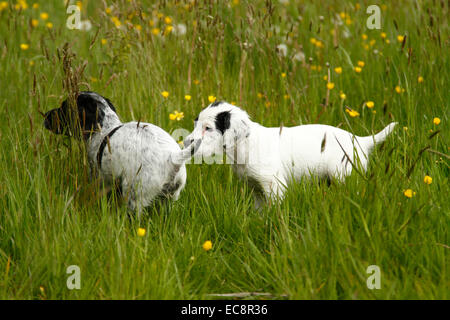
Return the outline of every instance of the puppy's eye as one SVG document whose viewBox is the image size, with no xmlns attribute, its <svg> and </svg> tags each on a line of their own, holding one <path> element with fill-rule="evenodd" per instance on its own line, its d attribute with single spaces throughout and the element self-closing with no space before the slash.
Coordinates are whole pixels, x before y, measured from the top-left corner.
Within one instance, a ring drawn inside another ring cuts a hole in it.
<svg viewBox="0 0 450 320">
<path fill-rule="evenodd" d="M 210 131 L 213 129 L 210 127 L 206 126 L 205 129 L 206 131 Z"/>
</svg>

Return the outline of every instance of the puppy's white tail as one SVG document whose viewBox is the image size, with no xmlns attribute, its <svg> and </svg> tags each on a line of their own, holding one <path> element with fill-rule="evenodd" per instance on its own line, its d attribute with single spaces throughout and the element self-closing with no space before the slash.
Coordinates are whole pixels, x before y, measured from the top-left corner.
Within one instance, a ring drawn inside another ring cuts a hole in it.
<svg viewBox="0 0 450 320">
<path fill-rule="evenodd" d="M 387 137 L 391 134 L 395 127 L 398 123 L 397 122 L 393 122 L 388 125 L 382 130 L 378 133 L 372 136 L 361 137 L 362 144 L 363 143 L 366 147 L 367 151 L 369 152 L 378 144 L 386 140 Z"/>
<path fill-rule="evenodd" d="M 182 165 L 191 158 L 192 158 L 195 153 L 198 149 L 202 141 L 200 138 L 199 140 L 197 140 L 193 143 L 188 146 L 188 147 L 181 150 L 173 153 L 171 156 L 171 160 L 175 167 L 179 167 Z"/>
</svg>

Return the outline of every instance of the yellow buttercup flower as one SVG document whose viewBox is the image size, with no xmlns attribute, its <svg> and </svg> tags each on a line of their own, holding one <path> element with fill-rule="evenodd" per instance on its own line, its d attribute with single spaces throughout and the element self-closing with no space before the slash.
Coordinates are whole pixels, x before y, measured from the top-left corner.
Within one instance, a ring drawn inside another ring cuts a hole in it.
<svg viewBox="0 0 450 320">
<path fill-rule="evenodd" d="M 358 61 L 357 63 L 360 68 L 361 66 L 361 68 L 365 66 L 365 63 L 362 61 Z"/>
<path fill-rule="evenodd" d="M 7 8 L 8 6 L 8 2 L 6 1 L 1 1 L 0 4 L 0 11 L 1 11 Z"/>
<path fill-rule="evenodd" d="M 355 67 L 354 68 L 355 72 L 360 73 L 362 70 L 362 68 L 358 66 L 357 66 Z"/>
<path fill-rule="evenodd" d="M 395 91 L 399 94 L 405 91 L 405 90 L 398 85 L 395 87 Z"/>
<path fill-rule="evenodd" d="M 114 16 L 112 18 L 111 16 L 111 21 L 114 23 L 117 28 L 121 26 L 122 23 L 121 22 L 118 17 Z"/>
<path fill-rule="evenodd" d="M 415 192 L 411 189 L 408 189 L 404 191 L 404 196 L 409 197 L 407 198 L 411 198 L 417 193 Z"/>
<path fill-rule="evenodd" d="M 323 48 L 324 46 L 323 42 L 319 41 L 316 41 L 315 44 L 315 46 L 319 48 Z"/>
<path fill-rule="evenodd" d="M 362 38 L 363 40 L 367 40 L 368 36 L 366 34 L 362 34 Z"/>
<path fill-rule="evenodd" d="M 382 33 L 380 35 L 382 39 L 385 39 L 387 36 L 388 35 L 384 32 L 380 32 Z"/>
<path fill-rule="evenodd" d="M 183 119 L 184 117 L 184 113 L 182 112 L 178 112 L 176 109 L 173 113 L 169 114 L 169 119 L 171 120 L 175 120 L 179 121 Z"/>
<path fill-rule="evenodd" d="M 315 45 L 317 41 L 315 38 L 310 38 L 310 43 L 314 44 Z"/>
<path fill-rule="evenodd" d="M 33 27 L 37 27 L 39 23 L 39 20 L 35 19 L 33 19 L 31 20 L 31 24 Z"/>
<path fill-rule="evenodd" d="M 152 32 L 153 35 L 156 35 L 160 34 L 160 29 L 158 28 L 153 28 L 151 32 Z"/>
<path fill-rule="evenodd" d="M 433 124 L 438 125 L 439 125 L 441 121 L 440 118 L 436 117 L 433 119 Z"/>
<path fill-rule="evenodd" d="M 28 7 L 28 3 L 27 5 L 26 0 L 18 0 L 18 4 L 17 2 L 14 7 L 15 7 L 16 10 L 21 10 L 19 9 L 26 10 Z"/>
<path fill-rule="evenodd" d="M 216 101 L 216 97 L 212 95 L 211 95 L 209 97 L 208 95 L 208 100 L 210 103 L 214 103 L 212 102 Z"/>
<path fill-rule="evenodd" d="M 332 90 L 334 87 L 335 86 L 333 82 L 328 82 L 327 84 L 327 88 L 328 90 Z"/>
<path fill-rule="evenodd" d="M 102 45 L 106 45 L 107 43 L 107 39 L 103 39 L 105 38 L 101 39 L 101 43 Z"/>
<path fill-rule="evenodd" d="M 196 79 L 193 81 L 195 85 L 197 85 L 201 82 L 197 79 Z"/>
<path fill-rule="evenodd" d="M 417 83 L 421 83 L 424 82 L 424 78 L 421 76 L 419 76 L 417 80 L 419 82 Z"/>
<path fill-rule="evenodd" d="M 398 35 L 397 37 L 397 41 L 401 43 L 404 41 L 405 36 L 401 35 Z"/>
<path fill-rule="evenodd" d="M 110 7 L 107 7 L 105 10 L 105 11 L 107 14 L 111 14 L 112 10 Z"/>
<path fill-rule="evenodd" d="M 47 24 L 46 22 L 46 27 L 50 29 L 53 28 L 53 23 L 49 22 Z"/>
<path fill-rule="evenodd" d="M 372 101 L 368 101 L 367 100 L 366 105 L 368 108 L 373 108 L 374 106 L 374 102 Z"/>
<path fill-rule="evenodd" d="M 24 51 L 29 49 L 29 45 L 28 44 L 24 44 L 24 43 L 20 45 L 21 50 L 25 50 Z"/>
<path fill-rule="evenodd" d="M 286 73 L 284 71 L 282 74 L 281 72 L 281 77 L 285 78 L 286 77 Z"/>
<path fill-rule="evenodd" d="M 171 24 L 172 23 L 172 19 L 168 16 L 166 16 L 164 20 L 165 23 L 167 24 Z"/>
<path fill-rule="evenodd" d="M 324 81 L 328 81 L 328 77 L 326 74 L 323 78 Z"/>
<path fill-rule="evenodd" d="M 167 34 L 171 33 L 173 29 L 173 26 L 169 25 L 167 26 L 166 27 L 164 33 Z"/>
<path fill-rule="evenodd" d="M 138 236 L 140 237 L 144 237 L 146 233 L 146 229 L 142 228 L 138 228 L 137 233 Z"/>
<path fill-rule="evenodd" d="M 142 30 L 142 26 L 138 24 L 136 26 L 135 24 L 135 29 L 139 31 L 140 31 Z"/>
<path fill-rule="evenodd" d="M 205 251 L 208 251 L 212 249 L 212 242 L 209 240 L 208 240 L 204 242 L 203 246 L 202 246 Z"/>
<path fill-rule="evenodd" d="M 432 178 L 430 176 L 426 175 L 424 178 L 424 183 L 428 184 L 429 186 L 432 182 Z"/>
<path fill-rule="evenodd" d="M 169 92 L 165 91 L 161 92 L 161 95 L 165 98 L 167 98 L 169 96 Z"/>
<path fill-rule="evenodd" d="M 340 92 L 340 98 L 343 100 L 347 99 L 346 98 L 346 94 L 342 92 Z"/>
<path fill-rule="evenodd" d="M 40 18 L 43 20 L 47 20 L 49 17 L 48 13 L 44 12 L 40 14 Z"/>
<path fill-rule="evenodd" d="M 337 67 L 333 70 L 338 74 L 341 74 L 342 72 L 342 67 Z"/>
<path fill-rule="evenodd" d="M 185 100 L 190 101 L 191 99 L 191 95 L 185 95 L 184 99 L 185 97 Z"/>
<path fill-rule="evenodd" d="M 352 117 L 358 117 L 360 115 L 359 112 L 358 112 L 355 110 L 348 108 L 347 107 L 345 111 Z"/>
</svg>

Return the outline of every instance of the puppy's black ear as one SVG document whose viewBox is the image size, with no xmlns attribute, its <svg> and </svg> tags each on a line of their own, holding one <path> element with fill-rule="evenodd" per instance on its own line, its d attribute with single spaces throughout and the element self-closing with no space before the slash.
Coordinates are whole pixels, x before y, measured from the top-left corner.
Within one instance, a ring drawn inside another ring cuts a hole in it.
<svg viewBox="0 0 450 320">
<path fill-rule="evenodd" d="M 224 134 L 226 130 L 230 128 L 230 121 L 231 115 L 230 111 L 225 111 L 216 115 L 215 121 L 216 129 L 220 131 L 222 134 L 223 135 Z"/>
<path fill-rule="evenodd" d="M 89 95 L 85 94 L 80 94 L 77 99 L 78 112 L 80 124 L 85 136 L 92 132 L 97 131 L 99 126 L 101 127 L 103 123 L 104 111 L 99 108 L 97 100 Z"/>
</svg>

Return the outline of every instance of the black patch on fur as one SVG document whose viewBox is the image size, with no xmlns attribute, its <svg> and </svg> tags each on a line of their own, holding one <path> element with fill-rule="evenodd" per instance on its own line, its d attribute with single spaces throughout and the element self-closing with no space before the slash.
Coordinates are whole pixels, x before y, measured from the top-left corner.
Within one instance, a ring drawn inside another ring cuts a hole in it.
<svg viewBox="0 0 450 320">
<path fill-rule="evenodd" d="M 77 100 L 78 111 L 80 122 L 81 127 L 83 131 L 88 133 L 90 132 L 97 131 L 98 128 L 97 123 L 101 128 L 103 124 L 104 113 L 98 106 L 99 102 L 90 95 L 81 93 L 78 97 Z"/>
<path fill-rule="evenodd" d="M 223 135 L 224 134 L 226 130 L 230 128 L 230 121 L 231 115 L 230 111 L 225 111 L 216 115 L 216 117 L 215 121 L 216 129 L 220 131 L 222 134 Z"/>
<path fill-rule="evenodd" d="M 217 101 L 213 102 L 210 106 L 211 107 L 216 107 L 223 103 L 223 101 Z"/>
<path fill-rule="evenodd" d="M 323 153 L 325 149 L 326 143 L 326 134 L 325 132 L 323 139 L 321 143 L 321 153 Z"/>
<path fill-rule="evenodd" d="M 180 185 L 180 183 L 178 182 L 173 182 L 173 181 L 164 184 L 161 193 L 162 195 L 167 197 L 168 196 L 172 195 L 179 189 Z"/>
<path fill-rule="evenodd" d="M 116 131 L 122 127 L 122 125 L 119 126 L 110 131 L 108 135 L 104 137 L 99 148 L 99 150 L 97 154 L 97 160 L 98 168 L 100 169 L 101 167 L 102 159 L 104 151 L 105 148 L 108 143 L 108 140 L 113 136 Z"/>
</svg>

